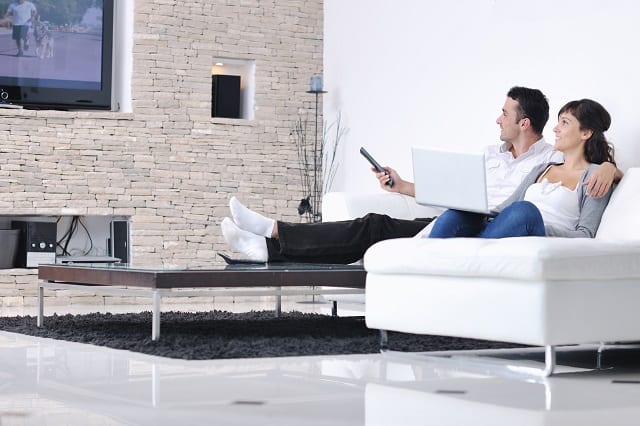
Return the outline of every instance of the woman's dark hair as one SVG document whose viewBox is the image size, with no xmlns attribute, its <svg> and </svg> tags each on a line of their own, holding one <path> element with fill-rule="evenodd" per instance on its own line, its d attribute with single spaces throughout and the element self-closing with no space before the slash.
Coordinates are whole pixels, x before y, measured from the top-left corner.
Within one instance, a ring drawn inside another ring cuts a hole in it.
<svg viewBox="0 0 640 426">
<path fill-rule="evenodd" d="M 518 102 L 519 108 L 519 114 L 515 121 L 518 122 L 524 118 L 529 118 L 533 130 L 539 135 L 541 135 L 549 117 L 549 106 L 547 98 L 540 90 L 517 86 L 510 88 L 507 96 Z"/>
<path fill-rule="evenodd" d="M 609 129 L 611 122 L 611 116 L 603 106 L 597 102 L 590 99 L 583 99 L 569 102 L 559 110 L 558 117 L 562 114 L 567 112 L 576 117 L 579 122 L 581 130 L 592 130 L 592 136 L 586 141 L 584 149 L 586 160 L 591 163 L 598 164 L 605 162 L 609 162 L 615 165 L 614 154 L 614 148 L 607 140 L 603 133 Z"/>
</svg>

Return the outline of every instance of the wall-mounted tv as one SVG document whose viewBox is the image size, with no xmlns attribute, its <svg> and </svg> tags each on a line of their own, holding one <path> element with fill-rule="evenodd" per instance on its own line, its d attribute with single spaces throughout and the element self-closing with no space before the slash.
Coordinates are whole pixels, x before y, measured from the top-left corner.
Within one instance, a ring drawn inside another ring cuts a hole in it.
<svg viewBox="0 0 640 426">
<path fill-rule="evenodd" d="M 96 109 L 111 110 L 112 63 L 114 0 L 0 0 L 0 103 L 19 105 L 31 109 L 59 109 L 63 110 Z"/>
</svg>

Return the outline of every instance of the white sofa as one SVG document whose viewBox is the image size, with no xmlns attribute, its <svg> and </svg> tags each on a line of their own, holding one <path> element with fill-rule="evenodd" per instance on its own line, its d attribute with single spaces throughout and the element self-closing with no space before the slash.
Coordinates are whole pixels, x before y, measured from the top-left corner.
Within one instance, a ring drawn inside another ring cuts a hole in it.
<svg viewBox="0 0 640 426">
<path fill-rule="evenodd" d="M 640 168 L 629 169 L 614 193 L 594 239 L 581 239 L 530 237 L 493 240 L 467 238 L 451 239 L 400 239 L 384 241 L 372 246 L 365 255 L 364 264 L 367 271 L 366 300 L 366 322 L 369 327 L 384 330 L 474 338 L 544 346 L 547 350 L 545 376 L 553 372 L 555 357 L 554 347 L 559 345 L 606 342 L 640 341 L 640 199 Z"/>
<path fill-rule="evenodd" d="M 605 342 L 640 341 L 640 200 L 640 167 L 627 171 L 607 207 L 595 239 L 575 239 L 532 237 L 492 240 L 460 238 L 444 240 L 412 238 L 383 241 L 370 248 L 365 255 L 364 264 L 367 274 L 365 315 L 368 327 L 375 329 L 484 339 L 543 346 L 547 348 L 545 375 L 553 373 L 555 358 L 554 347 L 558 345 Z M 379 212 L 391 193 L 362 197 Z M 390 215 L 401 217 L 397 211 Z"/>
</svg>

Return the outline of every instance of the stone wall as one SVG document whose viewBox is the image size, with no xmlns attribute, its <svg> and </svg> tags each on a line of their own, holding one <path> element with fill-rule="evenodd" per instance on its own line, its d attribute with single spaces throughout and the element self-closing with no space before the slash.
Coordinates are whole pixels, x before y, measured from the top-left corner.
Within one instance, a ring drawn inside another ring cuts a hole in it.
<svg viewBox="0 0 640 426">
<path fill-rule="evenodd" d="M 248 206 L 284 220 L 299 221 L 296 209 L 301 193 L 295 143 L 290 136 L 292 122 L 313 108 L 315 99 L 308 93 L 310 75 L 322 72 L 323 30 L 323 5 L 321 0 L 257 0 L 215 1 L 135 0 L 133 56 L 132 113 L 0 110 L 0 215 L 41 214 L 113 215 L 130 217 L 132 261 L 139 265 L 200 267 L 219 263 L 215 252 L 226 249 L 218 227 L 222 218 L 228 214 L 227 199 L 236 193 Z M 255 120 L 211 119 L 211 70 L 215 56 L 256 60 Z M 31 304 L 35 292 L 25 292 L 30 282 L 35 286 L 36 274 L 31 271 L 0 270 L 0 301 Z"/>
</svg>

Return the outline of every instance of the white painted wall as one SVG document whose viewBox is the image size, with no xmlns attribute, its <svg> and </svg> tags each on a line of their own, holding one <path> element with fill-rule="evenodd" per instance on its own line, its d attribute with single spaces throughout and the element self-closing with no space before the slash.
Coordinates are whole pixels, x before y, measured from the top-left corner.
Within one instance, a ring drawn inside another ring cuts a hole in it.
<svg viewBox="0 0 640 426">
<path fill-rule="evenodd" d="M 557 111 L 566 101 L 588 97 L 601 102 L 613 116 L 613 124 L 607 135 L 615 145 L 620 169 L 640 165 L 640 113 L 635 101 L 640 95 L 640 57 L 637 46 L 640 33 L 636 26 L 640 13 L 640 5 L 632 0 L 538 0 L 534 2 L 523 0 L 325 0 L 324 78 L 325 82 L 324 113 L 329 123 L 340 110 L 348 132 L 343 141 L 340 167 L 332 190 L 371 192 L 380 191 L 368 168 L 368 164 L 357 152 L 363 145 L 383 164 L 396 168 L 404 178 L 412 178 L 410 145 L 429 145 L 479 151 L 486 145 L 498 143 L 499 128 L 495 123 L 509 87 L 517 85 L 539 88 L 548 96 L 551 107 L 551 116 L 544 133 L 547 140 L 552 143 Z"/>
</svg>

